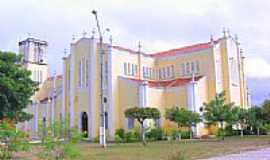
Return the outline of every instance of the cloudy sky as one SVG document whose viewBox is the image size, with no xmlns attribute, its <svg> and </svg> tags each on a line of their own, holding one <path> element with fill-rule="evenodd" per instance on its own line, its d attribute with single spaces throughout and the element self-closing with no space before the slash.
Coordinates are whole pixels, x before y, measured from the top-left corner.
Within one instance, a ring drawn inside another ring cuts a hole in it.
<svg viewBox="0 0 270 160">
<path fill-rule="evenodd" d="M 62 60 L 64 48 L 68 49 L 73 35 L 78 38 L 82 36 L 82 32 L 87 31 L 89 37 L 95 25 L 94 17 L 90 14 L 92 9 L 97 9 L 103 28 L 110 28 L 114 44 L 125 46 L 133 49 L 137 48 L 138 41 L 142 41 L 143 50 L 147 52 L 153 52 L 200 42 L 204 42 L 209 41 L 211 33 L 216 39 L 221 36 L 224 27 L 229 29 L 232 35 L 237 34 L 239 38 L 246 57 L 246 68 L 249 88 L 252 94 L 252 100 L 253 104 L 258 104 L 270 96 L 270 83 L 268 83 L 270 79 L 270 24 L 269 20 L 270 10 L 270 1 L 266 0 L 203 0 L 109 0 L 4 0 L 0 0 L 0 50 L 18 51 L 17 41 L 25 39 L 29 34 L 34 37 L 43 39 L 49 42 L 49 51 L 48 55 L 51 74 L 55 71 L 60 75 L 62 71 Z"/>
</svg>

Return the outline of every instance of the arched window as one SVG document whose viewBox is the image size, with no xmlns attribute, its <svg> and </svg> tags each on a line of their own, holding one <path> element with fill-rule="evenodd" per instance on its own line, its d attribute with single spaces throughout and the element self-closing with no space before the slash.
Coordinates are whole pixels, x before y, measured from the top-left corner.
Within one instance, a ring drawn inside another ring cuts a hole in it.
<svg viewBox="0 0 270 160">
<path fill-rule="evenodd" d="M 86 112 L 83 112 L 81 115 L 81 130 L 84 136 L 87 137 L 88 137 L 88 116 Z"/>
<path fill-rule="evenodd" d="M 109 113 L 105 112 L 105 129 L 108 129 L 108 114 Z"/>
<path fill-rule="evenodd" d="M 130 118 L 127 118 L 127 127 L 128 129 L 132 129 L 134 126 L 134 119 Z"/>
</svg>

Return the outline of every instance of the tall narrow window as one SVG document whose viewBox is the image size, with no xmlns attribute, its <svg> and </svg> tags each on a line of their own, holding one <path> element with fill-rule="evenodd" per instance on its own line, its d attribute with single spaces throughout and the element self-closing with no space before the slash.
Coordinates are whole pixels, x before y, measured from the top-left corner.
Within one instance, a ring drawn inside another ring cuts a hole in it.
<svg viewBox="0 0 270 160">
<path fill-rule="evenodd" d="M 108 129 L 108 114 L 109 113 L 105 112 L 105 129 Z"/>
<path fill-rule="evenodd" d="M 190 63 L 188 61 L 186 64 L 186 73 L 189 74 L 190 74 Z"/>
<path fill-rule="evenodd" d="M 167 78 L 170 78 L 171 76 L 171 72 L 170 67 L 167 67 Z"/>
<path fill-rule="evenodd" d="M 162 70 L 160 69 L 158 69 L 158 74 L 159 72 L 158 76 L 161 81 L 162 78 Z"/>
<path fill-rule="evenodd" d="M 82 62 L 82 72 L 81 70 L 82 79 L 81 77 L 82 83 L 82 87 L 85 86 L 85 59 L 83 56 L 82 60 L 81 64 Z"/>
<path fill-rule="evenodd" d="M 155 127 L 160 128 L 161 126 L 161 121 L 160 123 L 161 119 L 159 119 L 161 118 L 155 120 Z"/>
<path fill-rule="evenodd" d="M 196 61 L 196 72 L 199 73 L 200 71 L 200 65 L 199 61 Z"/>
<path fill-rule="evenodd" d="M 191 62 L 191 73 L 195 73 L 195 66 L 194 62 Z"/>
<path fill-rule="evenodd" d="M 130 75 L 131 71 L 131 67 L 129 62 L 128 64 L 128 75 Z"/>
<path fill-rule="evenodd" d="M 162 68 L 162 78 L 165 79 L 166 77 L 166 68 Z"/>
<path fill-rule="evenodd" d="M 78 66 L 78 86 L 81 87 L 81 68 L 82 68 L 81 64 L 81 60 L 80 59 Z"/>
<path fill-rule="evenodd" d="M 89 72 L 88 74 L 89 70 L 88 66 L 89 68 L 88 59 L 86 59 L 85 64 L 86 69 L 85 70 L 85 83 L 87 88 L 88 86 L 89 76 L 88 78 L 89 74 Z"/>
<path fill-rule="evenodd" d="M 146 67 L 143 67 L 143 78 L 146 78 Z"/>
<path fill-rule="evenodd" d="M 136 65 L 132 64 L 132 70 L 131 75 L 134 76 L 135 74 L 135 66 Z"/>
<path fill-rule="evenodd" d="M 154 68 L 152 70 L 152 79 L 155 79 L 156 75 L 156 72 Z"/>
<path fill-rule="evenodd" d="M 127 64 L 128 63 L 124 62 L 124 75 L 127 75 Z"/>
<path fill-rule="evenodd" d="M 175 74 L 174 69 L 174 65 L 172 65 L 171 68 L 171 77 L 174 78 Z"/>
<path fill-rule="evenodd" d="M 135 70 L 134 68 L 135 76 L 139 75 L 138 74 L 138 65 L 135 65 Z"/>
<path fill-rule="evenodd" d="M 42 82 L 43 78 L 42 71 L 40 71 L 40 82 Z"/>
<path fill-rule="evenodd" d="M 149 78 L 150 78 L 150 68 L 147 67 L 146 70 L 146 77 Z"/>
<path fill-rule="evenodd" d="M 132 129 L 134 126 L 134 119 L 130 118 L 126 119 L 128 120 L 128 129 Z"/>
<path fill-rule="evenodd" d="M 181 68 L 182 76 L 186 75 L 185 68 L 185 64 L 183 64 L 185 63 L 181 64 Z"/>
</svg>

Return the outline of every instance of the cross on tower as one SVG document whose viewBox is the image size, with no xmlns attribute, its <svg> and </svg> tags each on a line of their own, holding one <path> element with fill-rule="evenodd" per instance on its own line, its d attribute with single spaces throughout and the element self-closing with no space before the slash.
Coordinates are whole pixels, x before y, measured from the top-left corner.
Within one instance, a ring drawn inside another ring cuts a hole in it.
<svg viewBox="0 0 270 160">
<path fill-rule="evenodd" d="M 226 31 L 225 27 L 224 27 L 222 32 L 224 37 L 226 37 Z"/>
<path fill-rule="evenodd" d="M 87 34 L 86 30 L 85 32 L 84 30 L 82 34 L 83 36 L 83 38 L 85 38 Z"/>
<path fill-rule="evenodd" d="M 141 50 L 142 46 L 140 40 L 138 43 L 138 51 L 141 52 Z"/>
<path fill-rule="evenodd" d="M 72 37 L 72 41 L 75 41 L 76 38 L 74 37 L 76 37 L 73 33 Z"/>
<path fill-rule="evenodd" d="M 92 40 L 95 36 L 95 34 L 96 32 L 94 27 L 92 30 L 92 38 L 91 36 Z"/>
<path fill-rule="evenodd" d="M 230 30 L 231 29 L 227 28 L 227 33 L 229 37 L 230 35 Z"/>
<path fill-rule="evenodd" d="M 66 57 L 67 53 L 67 49 L 65 47 L 64 52 L 64 57 Z"/>
<path fill-rule="evenodd" d="M 112 35 L 110 35 L 109 39 L 111 46 L 112 44 L 112 40 L 113 42 Z"/>
</svg>

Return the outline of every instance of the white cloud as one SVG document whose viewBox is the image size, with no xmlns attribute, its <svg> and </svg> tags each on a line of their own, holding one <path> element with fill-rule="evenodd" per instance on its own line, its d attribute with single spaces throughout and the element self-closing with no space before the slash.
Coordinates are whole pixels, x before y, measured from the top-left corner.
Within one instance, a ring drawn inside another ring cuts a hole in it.
<svg viewBox="0 0 270 160">
<path fill-rule="evenodd" d="M 246 72 L 246 75 L 251 78 L 270 78 L 270 63 L 268 63 L 265 59 L 258 57 L 254 57 L 252 58 L 248 58 L 246 62 L 246 70 L 245 68 Z"/>
</svg>

